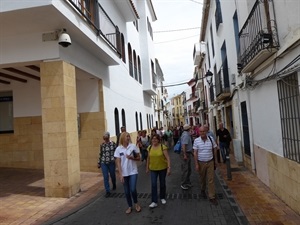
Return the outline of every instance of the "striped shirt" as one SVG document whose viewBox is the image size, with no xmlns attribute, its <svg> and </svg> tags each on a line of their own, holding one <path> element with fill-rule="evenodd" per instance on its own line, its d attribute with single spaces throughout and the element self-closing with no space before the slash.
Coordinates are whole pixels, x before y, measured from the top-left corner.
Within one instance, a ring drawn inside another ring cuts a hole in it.
<svg viewBox="0 0 300 225">
<path fill-rule="evenodd" d="M 199 137 L 194 140 L 193 148 L 197 157 L 199 162 L 200 161 L 207 162 L 213 159 L 213 148 L 217 147 L 217 146 L 213 138 L 211 138 L 211 142 L 208 136 L 204 142 L 201 137 Z"/>
</svg>

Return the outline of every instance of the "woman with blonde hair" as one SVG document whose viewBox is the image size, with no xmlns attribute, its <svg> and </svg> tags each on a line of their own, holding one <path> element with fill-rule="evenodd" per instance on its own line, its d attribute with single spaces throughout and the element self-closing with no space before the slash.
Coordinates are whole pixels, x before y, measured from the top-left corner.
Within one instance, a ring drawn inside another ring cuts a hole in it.
<svg viewBox="0 0 300 225">
<path fill-rule="evenodd" d="M 127 214 L 130 214 L 132 212 L 133 202 L 135 205 L 135 210 L 138 212 L 142 211 L 140 205 L 138 204 L 136 187 L 138 175 L 137 161 L 141 160 L 140 159 L 140 152 L 136 145 L 132 144 L 130 134 L 126 132 L 123 132 L 120 137 L 120 145 L 116 149 L 114 155 L 119 173 L 121 183 L 123 183 L 125 195 L 126 197 L 127 203 L 129 207 L 126 211 Z"/>
</svg>

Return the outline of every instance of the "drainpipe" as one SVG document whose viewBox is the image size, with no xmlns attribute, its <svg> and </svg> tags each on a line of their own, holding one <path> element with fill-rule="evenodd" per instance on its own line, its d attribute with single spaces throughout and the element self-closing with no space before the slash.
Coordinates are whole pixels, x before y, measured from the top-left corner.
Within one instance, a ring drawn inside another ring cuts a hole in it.
<svg viewBox="0 0 300 225">
<path fill-rule="evenodd" d="M 250 123 L 248 124 L 252 126 L 251 127 L 249 126 L 250 130 L 249 128 L 250 133 L 249 131 L 250 137 L 250 145 L 251 157 L 251 161 L 252 171 L 253 171 L 255 175 L 256 173 L 256 164 L 255 160 L 254 145 L 253 135 L 252 122 L 251 106 L 250 101 L 250 92 L 251 91 L 247 90 L 247 99 L 248 105 L 247 107 L 249 112 L 248 113 L 248 120 Z"/>
</svg>

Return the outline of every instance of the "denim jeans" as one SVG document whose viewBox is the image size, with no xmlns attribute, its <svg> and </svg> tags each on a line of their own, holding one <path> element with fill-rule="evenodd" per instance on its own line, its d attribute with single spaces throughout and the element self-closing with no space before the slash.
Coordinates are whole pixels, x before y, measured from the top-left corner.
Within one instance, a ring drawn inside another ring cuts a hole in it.
<svg viewBox="0 0 300 225">
<path fill-rule="evenodd" d="M 224 142 L 220 142 L 219 145 L 222 157 L 224 164 L 226 161 L 226 157 L 229 153 L 229 149 L 227 148 L 229 148 L 228 143 Z"/>
<path fill-rule="evenodd" d="M 124 190 L 127 202 L 129 207 L 131 207 L 133 206 L 132 201 L 133 198 L 133 203 L 137 204 L 137 193 L 136 186 L 137 182 L 138 174 L 133 174 L 135 175 L 132 175 L 124 177 L 124 181 L 123 186 L 124 186 Z"/>
<path fill-rule="evenodd" d="M 116 186 L 116 181 L 115 166 L 115 162 L 110 162 L 112 163 L 104 164 L 106 163 L 101 163 L 101 168 L 103 176 L 104 181 L 104 185 L 106 192 L 110 192 L 109 177 L 109 173 L 111 178 L 113 186 Z"/>
<path fill-rule="evenodd" d="M 160 188 L 160 199 L 165 199 L 166 197 L 166 181 L 167 169 L 165 169 L 163 170 L 155 171 L 151 171 L 151 186 L 152 202 L 158 203 L 157 202 L 158 198 L 157 189 L 157 178 L 159 178 Z"/>
<path fill-rule="evenodd" d="M 142 148 L 141 151 L 142 160 L 141 158 L 142 161 L 147 160 L 148 154 L 148 153 L 147 149 Z"/>
</svg>

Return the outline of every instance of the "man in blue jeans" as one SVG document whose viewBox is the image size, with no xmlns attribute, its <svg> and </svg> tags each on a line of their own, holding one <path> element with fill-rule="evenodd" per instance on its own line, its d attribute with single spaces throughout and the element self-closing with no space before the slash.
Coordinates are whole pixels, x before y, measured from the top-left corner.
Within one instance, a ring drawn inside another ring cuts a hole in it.
<svg viewBox="0 0 300 225">
<path fill-rule="evenodd" d="M 216 133 L 217 137 L 219 141 L 219 143 L 218 143 L 221 153 L 223 161 L 223 163 L 226 163 L 226 156 L 229 155 L 229 147 L 231 139 L 231 137 L 229 131 L 225 128 L 224 127 L 223 123 L 219 123 L 219 128 Z"/>
<path fill-rule="evenodd" d="M 183 127 L 183 132 L 181 136 L 181 152 L 180 156 L 182 161 L 181 165 L 182 173 L 181 183 L 181 187 L 184 191 L 193 186 L 192 185 L 190 180 L 191 170 L 191 161 L 193 157 L 193 151 L 192 138 L 190 132 L 191 126 L 187 124 L 186 123 Z"/>
<path fill-rule="evenodd" d="M 112 189 L 115 190 L 116 188 L 116 183 L 115 166 L 115 162 L 114 153 L 116 148 L 116 144 L 112 141 L 110 141 L 110 136 L 109 132 L 105 132 L 103 136 L 103 138 L 104 142 L 101 144 L 100 148 L 99 159 L 98 164 L 101 168 L 104 180 L 104 185 L 106 192 L 106 193 L 105 197 L 109 197 L 111 193 L 110 192 L 109 175 L 109 173 L 112 181 Z"/>
</svg>

